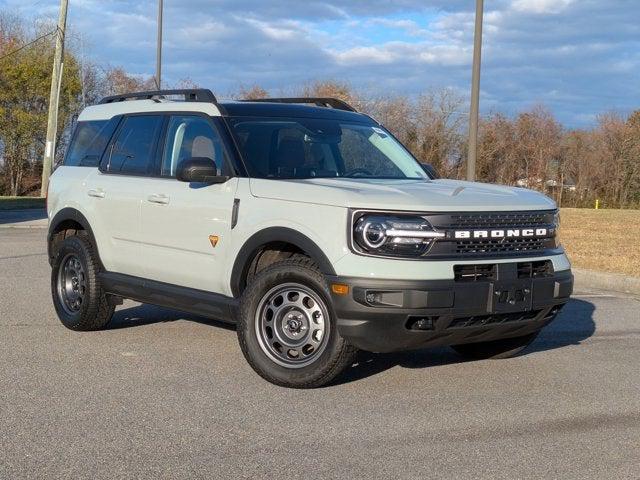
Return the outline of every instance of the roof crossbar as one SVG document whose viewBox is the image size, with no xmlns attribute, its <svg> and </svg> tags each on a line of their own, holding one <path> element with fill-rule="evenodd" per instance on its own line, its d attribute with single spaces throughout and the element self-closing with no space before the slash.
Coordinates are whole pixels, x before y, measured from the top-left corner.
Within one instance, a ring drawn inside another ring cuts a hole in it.
<svg viewBox="0 0 640 480">
<path fill-rule="evenodd" d="M 249 99 L 242 101 L 249 102 L 282 103 L 301 104 L 313 104 L 317 106 L 337 109 L 352 112 L 356 112 L 357 110 L 347 103 L 339 99 L 326 97 L 294 97 L 290 98 L 271 98 Z"/>
<path fill-rule="evenodd" d="M 163 98 L 167 96 L 184 96 L 184 100 L 188 102 L 206 102 L 216 104 L 218 103 L 216 98 L 210 90 L 206 89 L 175 89 L 171 90 L 164 90 L 137 92 L 104 97 L 99 102 L 99 104 L 104 104 L 120 102 L 130 100 L 134 100 L 159 98 Z"/>
</svg>

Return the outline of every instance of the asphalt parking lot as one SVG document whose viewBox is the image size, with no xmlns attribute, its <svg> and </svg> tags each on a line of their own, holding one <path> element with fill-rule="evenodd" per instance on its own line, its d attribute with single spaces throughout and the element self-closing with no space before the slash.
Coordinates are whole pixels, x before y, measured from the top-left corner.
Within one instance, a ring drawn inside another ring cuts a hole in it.
<svg viewBox="0 0 640 480">
<path fill-rule="evenodd" d="M 243 359 L 232 327 L 169 310 L 127 302 L 118 311 L 108 330 L 80 334 L 65 329 L 57 320 L 50 299 L 44 230 L 0 228 L 0 478 L 320 478 L 640 478 L 640 300 L 615 294 L 579 292 L 557 320 L 549 326 L 523 356 L 509 360 L 463 362 L 448 348 L 386 355 L 365 355 L 333 386 L 311 391 L 288 390 L 270 385 L 255 375 Z"/>
</svg>

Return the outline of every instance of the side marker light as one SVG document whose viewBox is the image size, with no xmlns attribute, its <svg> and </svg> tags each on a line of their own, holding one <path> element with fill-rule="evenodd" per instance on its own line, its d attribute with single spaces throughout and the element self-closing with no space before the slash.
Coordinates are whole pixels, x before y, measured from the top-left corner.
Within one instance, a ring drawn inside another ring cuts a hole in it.
<svg viewBox="0 0 640 480">
<path fill-rule="evenodd" d="M 339 284 L 335 283 L 331 285 L 331 289 L 334 294 L 341 295 L 347 295 L 349 292 L 349 286 L 344 284 Z"/>
</svg>

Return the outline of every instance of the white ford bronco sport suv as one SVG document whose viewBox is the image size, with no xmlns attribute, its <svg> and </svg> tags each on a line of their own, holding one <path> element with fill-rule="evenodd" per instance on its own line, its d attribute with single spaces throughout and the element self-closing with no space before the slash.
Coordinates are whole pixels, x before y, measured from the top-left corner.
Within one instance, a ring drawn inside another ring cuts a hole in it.
<svg viewBox="0 0 640 480">
<path fill-rule="evenodd" d="M 78 331 L 104 328 L 124 297 L 235 323 L 240 346 L 250 365 L 266 380 L 282 386 L 303 388 L 325 385 L 353 362 L 357 348 L 379 353 L 447 344 L 464 356 L 475 358 L 505 358 L 524 349 L 570 298 L 573 282 L 569 261 L 557 241 L 558 211 L 553 201 L 537 192 L 519 188 L 440 179 L 430 167 L 421 165 L 381 124 L 338 100 L 326 98 L 295 98 L 219 103 L 209 90 L 175 90 L 127 94 L 108 98 L 82 111 L 63 162 L 52 175 L 48 198 L 48 249 L 52 270 L 51 283 L 54 306 L 64 326 Z"/>
</svg>

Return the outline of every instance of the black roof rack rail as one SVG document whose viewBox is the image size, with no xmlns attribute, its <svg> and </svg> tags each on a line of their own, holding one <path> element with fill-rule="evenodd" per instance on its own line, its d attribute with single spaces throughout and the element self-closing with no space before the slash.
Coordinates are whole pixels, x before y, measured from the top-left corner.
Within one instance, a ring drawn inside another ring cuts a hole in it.
<svg viewBox="0 0 640 480">
<path fill-rule="evenodd" d="M 97 103 L 102 104 L 115 103 L 135 99 L 151 99 L 155 97 L 165 97 L 171 95 L 184 96 L 185 101 L 192 102 L 207 102 L 217 104 L 217 100 L 213 93 L 207 89 L 175 89 L 171 90 L 164 90 L 137 92 L 129 93 L 118 95 L 104 97 Z"/>
<path fill-rule="evenodd" d="M 313 104 L 322 107 L 328 107 L 341 110 L 353 112 L 357 112 L 357 110 L 347 103 L 339 99 L 326 97 L 293 97 L 289 98 L 265 98 L 241 100 L 247 102 L 283 103 L 300 104 Z"/>
</svg>

